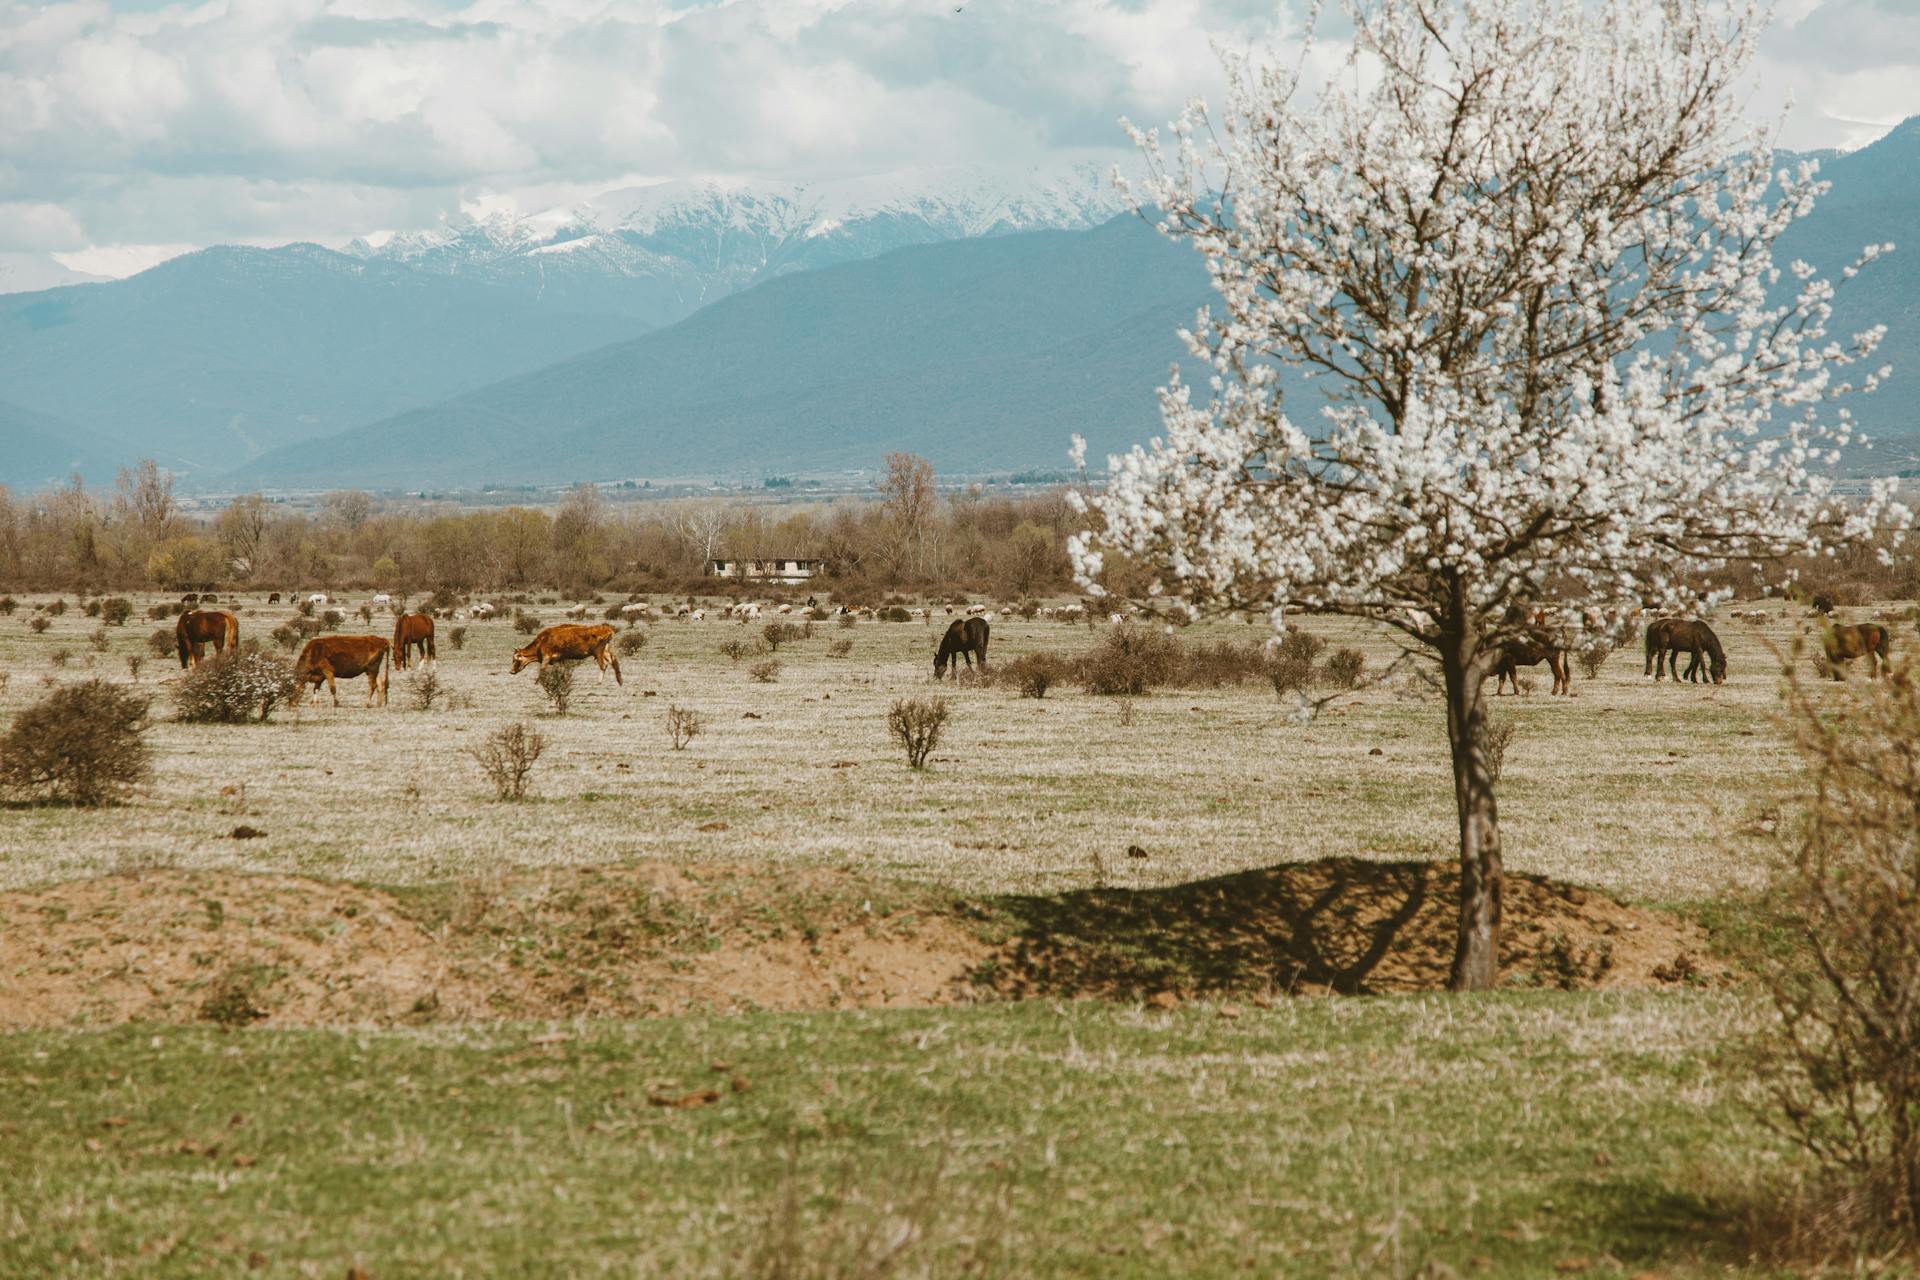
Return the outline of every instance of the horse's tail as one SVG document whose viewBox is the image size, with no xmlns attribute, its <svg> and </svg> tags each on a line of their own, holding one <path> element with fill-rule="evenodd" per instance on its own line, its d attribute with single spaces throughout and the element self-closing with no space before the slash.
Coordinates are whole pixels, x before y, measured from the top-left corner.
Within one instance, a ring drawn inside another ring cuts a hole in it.
<svg viewBox="0 0 1920 1280">
<path fill-rule="evenodd" d="M 391 660 L 395 663 L 403 663 L 405 651 L 405 614 L 398 614 L 396 618 L 391 646 Z"/>
<path fill-rule="evenodd" d="M 176 646 L 181 667 L 186 670 L 190 665 L 190 657 L 192 650 L 192 645 L 189 639 L 185 616 L 183 613 L 176 625 Z"/>
<path fill-rule="evenodd" d="M 224 615 L 224 621 L 223 625 L 226 648 L 237 651 L 239 639 L 239 628 L 237 616 L 229 613 Z"/>
</svg>

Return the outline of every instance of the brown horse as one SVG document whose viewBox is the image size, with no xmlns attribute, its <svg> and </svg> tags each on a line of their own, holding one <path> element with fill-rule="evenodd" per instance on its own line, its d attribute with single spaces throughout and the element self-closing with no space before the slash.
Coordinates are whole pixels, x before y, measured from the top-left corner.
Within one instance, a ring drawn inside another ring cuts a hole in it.
<svg viewBox="0 0 1920 1280">
<path fill-rule="evenodd" d="M 561 624 L 543 629 L 530 644 L 514 651 L 509 674 L 517 674 L 528 666 L 536 664 L 543 668 L 552 661 L 576 661 L 591 657 L 597 662 L 602 682 L 610 665 L 618 685 L 623 683 L 619 663 L 610 646 L 616 629 L 609 625 Z"/>
<path fill-rule="evenodd" d="M 210 643 L 217 654 L 229 647 L 239 645 L 238 620 L 233 614 L 222 611 L 190 611 L 180 615 L 176 625 L 176 644 L 181 668 L 196 667 L 203 661 L 204 647 Z"/>
<path fill-rule="evenodd" d="M 974 654 L 978 656 L 981 670 L 986 670 L 990 628 L 988 623 L 982 616 L 955 620 L 950 624 L 940 642 L 934 663 L 935 680 L 943 678 L 949 665 L 953 666 L 954 680 L 958 679 L 960 659 L 964 658 L 969 669 L 973 667 Z"/>
<path fill-rule="evenodd" d="M 379 705 L 387 705 L 387 679 L 383 670 L 390 647 L 386 638 L 370 635 L 317 637 L 306 644 L 295 663 L 295 704 L 302 699 L 309 685 L 316 689 L 324 682 L 332 695 L 334 707 L 339 705 L 336 678 L 350 678 L 365 674 L 369 681 L 368 707 L 373 707 L 377 693 Z"/>
<path fill-rule="evenodd" d="M 1512 681 L 1514 693 L 1518 693 L 1517 668 L 1521 666 L 1533 666 L 1545 661 L 1553 676 L 1552 694 L 1572 696 L 1567 647 L 1557 643 L 1545 633 L 1537 631 L 1525 637 L 1504 641 L 1497 648 L 1493 669 L 1496 679 L 1496 696 L 1500 695 L 1506 682 Z"/>
<path fill-rule="evenodd" d="M 406 670 L 411 664 L 411 650 L 419 648 L 422 662 L 432 661 L 437 668 L 434 622 L 430 614 L 405 614 L 396 620 L 392 643 L 393 669 Z"/>
<path fill-rule="evenodd" d="M 1649 668 L 1658 681 L 1670 674 L 1676 683 L 1682 679 L 1677 662 L 1679 652 L 1689 652 L 1691 660 L 1684 678 L 1693 683 L 1702 679 L 1703 658 L 1706 666 L 1705 678 L 1718 685 L 1726 681 L 1727 661 L 1724 649 L 1713 630 L 1702 621 L 1681 619 L 1660 619 L 1649 625 L 1646 642 Z"/>
<path fill-rule="evenodd" d="M 1875 623 L 1867 623 L 1835 625 L 1823 617 L 1821 621 L 1822 642 L 1833 680 L 1843 680 L 1845 672 L 1842 664 L 1864 656 L 1868 659 L 1867 669 L 1870 680 L 1890 669 L 1890 632 L 1885 626 Z"/>
</svg>

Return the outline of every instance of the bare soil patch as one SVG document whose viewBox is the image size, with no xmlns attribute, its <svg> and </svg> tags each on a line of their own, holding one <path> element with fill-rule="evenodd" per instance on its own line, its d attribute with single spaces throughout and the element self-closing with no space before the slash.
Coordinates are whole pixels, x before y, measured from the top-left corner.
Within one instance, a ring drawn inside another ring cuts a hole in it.
<svg viewBox="0 0 1920 1280">
<path fill-rule="evenodd" d="M 670 1016 L 689 1012 L 922 1006 L 1035 997 L 1174 1000 L 1206 996 L 1407 991 L 1442 987 L 1451 950 L 1457 872 L 1440 864 L 1321 860 L 1158 889 L 1099 889 L 1043 897 L 962 899 L 946 892 L 825 869 L 655 862 L 613 869 L 569 869 L 391 888 L 287 876 L 174 870 L 115 875 L 0 895 L 0 1028 L 144 1021 L 341 1025 L 518 1018 Z M 1510 983 L 1571 988 L 1642 987 L 1717 979 L 1703 930 L 1689 922 L 1541 878 L 1510 876 L 1503 967 Z"/>
</svg>

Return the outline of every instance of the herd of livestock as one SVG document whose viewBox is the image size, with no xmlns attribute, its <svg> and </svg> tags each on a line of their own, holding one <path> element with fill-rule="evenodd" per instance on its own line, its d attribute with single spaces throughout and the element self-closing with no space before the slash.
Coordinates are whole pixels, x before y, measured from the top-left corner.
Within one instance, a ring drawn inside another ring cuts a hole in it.
<svg viewBox="0 0 1920 1280">
<path fill-rule="evenodd" d="M 322 635 L 308 640 L 293 664 L 296 696 L 325 685 L 338 706 L 337 680 L 365 677 L 369 683 L 368 706 L 387 703 L 387 669 L 407 669 L 417 663 L 437 663 L 434 616 L 427 612 L 403 612 L 385 595 L 374 597 L 370 604 L 395 608 L 396 621 L 391 639 L 377 635 Z M 1709 625 L 1697 619 L 1663 617 L 1645 625 L 1645 674 L 1659 680 L 1724 683 L 1728 672 L 1725 649 Z M 610 669 L 617 684 L 624 682 L 613 644 L 618 631 L 608 623 L 569 622 L 542 628 L 529 643 L 513 651 L 510 674 L 559 662 L 595 661 L 603 680 Z M 1518 667 L 1546 664 L 1553 675 L 1553 694 L 1571 694 L 1569 637 L 1539 612 L 1521 621 L 1517 636 L 1499 643 L 1491 667 L 1499 694 L 1510 681 L 1518 691 Z M 1865 656 L 1869 674 L 1878 676 L 1889 664 L 1890 630 L 1879 623 L 1839 624 L 1818 612 L 1823 649 L 1834 677 L 1840 679 L 1844 664 Z M 181 667 L 198 666 L 210 645 L 216 653 L 239 644 L 239 618 L 224 610 L 190 609 L 178 617 L 174 635 Z M 935 655 L 934 674 L 939 679 L 951 665 L 957 677 L 960 660 L 985 667 L 990 628 L 985 606 L 974 605 L 945 629 Z M 715 615 L 750 623 L 766 613 L 791 614 L 795 606 L 743 603 L 726 607 Z M 1035 614 L 1077 622 L 1087 616 L 1083 608 L 1044 609 Z M 634 602 L 615 609 L 629 620 L 653 616 L 650 606 Z M 460 616 L 481 619 L 495 615 L 496 607 L 483 601 L 463 611 Z M 707 612 L 688 603 L 671 615 L 687 621 L 703 621 Z M 876 616 L 873 609 L 840 607 L 838 614 Z M 933 611 L 923 608 L 907 615 L 931 623 Z M 586 604 L 567 609 L 569 617 L 585 618 Z M 801 613 L 815 617 L 815 602 L 809 598 Z M 1683 653 L 1692 659 L 1683 676 L 1678 660 Z M 325 595 L 308 596 L 308 604 L 326 604 Z M 1125 619 L 1117 612 L 1108 619 L 1117 624 Z"/>
</svg>

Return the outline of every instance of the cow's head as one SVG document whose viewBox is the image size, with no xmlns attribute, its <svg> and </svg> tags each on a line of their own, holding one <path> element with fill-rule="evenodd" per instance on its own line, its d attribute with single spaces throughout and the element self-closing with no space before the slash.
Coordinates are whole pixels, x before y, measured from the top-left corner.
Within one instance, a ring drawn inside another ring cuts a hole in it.
<svg viewBox="0 0 1920 1280">
<path fill-rule="evenodd" d="M 539 654 L 535 645 L 529 645 L 514 651 L 510 668 L 510 674 L 517 674 L 528 666 L 539 663 Z"/>
</svg>

